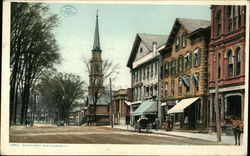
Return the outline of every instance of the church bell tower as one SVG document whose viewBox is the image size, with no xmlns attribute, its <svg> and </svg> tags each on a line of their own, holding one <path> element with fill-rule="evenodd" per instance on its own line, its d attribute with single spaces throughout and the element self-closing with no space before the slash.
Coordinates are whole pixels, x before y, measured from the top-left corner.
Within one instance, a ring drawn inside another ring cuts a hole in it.
<svg viewBox="0 0 250 156">
<path fill-rule="evenodd" d="M 94 38 L 94 42 L 92 52 L 92 57 L 90 61 L 90 69 L 89 82 L 88 93 L 89 95 L 93 95 L 97 93 L 101 94 L 104 93 L 103 78 L 103 70 L 101 54 L 102 52 L 100 44 L 99 28 L 98 19 L 98 10 L 96 16 L 96 21 Z"/>
</svg>

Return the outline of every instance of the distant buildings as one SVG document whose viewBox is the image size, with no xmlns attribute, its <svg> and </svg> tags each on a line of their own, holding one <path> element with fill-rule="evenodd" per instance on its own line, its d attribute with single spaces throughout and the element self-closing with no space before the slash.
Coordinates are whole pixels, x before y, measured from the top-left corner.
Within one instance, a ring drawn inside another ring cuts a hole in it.
<svg viewBox="0 0 250 156">
<path fill-rule="evenodd" d="M 218 6 L 211 6 L 211 15 L 212 19 L 211 24 L 211 38 L 209 46 L 209 62 L 208 66 L 209 72 L 209 79 L 208 84 L 210 99 L 209 98 L 210 106 L 210 116 L 209 120 L 211 128 L 214 129 L 215 127 L 215 112 L 214 108 L 216 79 L 218 78 L 219 92 L 219 101 L 221 117 L 221 125 L 224 125 L 224 120 L 226 115 L 232 115 L 239 119 L 244 120 L 244 110 L 245 106 L 244 102 L 245 94 L 245 60 L 246 54 L 245 50 L 246 38 L 246 6 L 224 6 L 220 5 Z M 218 68 L 218 70 L 214 69 Z"/>
<path fill-rule="evenodd" d="M 75 106 L 72 106 L 69 112 L 69 125 L 79 125 L 83 124 L 84 120 L 84 104 L 82 103 Z"/>
</svg>

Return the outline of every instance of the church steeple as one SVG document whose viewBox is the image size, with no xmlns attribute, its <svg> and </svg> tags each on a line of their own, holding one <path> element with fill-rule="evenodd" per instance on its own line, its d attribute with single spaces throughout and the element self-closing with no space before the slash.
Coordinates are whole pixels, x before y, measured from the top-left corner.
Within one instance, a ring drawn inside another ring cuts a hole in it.
<svg viewBox="0 0 250 156">
<path fill-rule="evenodd" d="M 95 30 L 94 39 L 93 50 L 91 51 L 101 51 L 100 40 L 99 31 L 98 16 L 98 11 L 100 10 L 97 10 L 96 17 L 96 23 Z"/>
<path fill-rule="evenodd" d="M 103 53 L 101 53 L 102 51 L 100 45 L 99 33 L 98 16 L 98 11 L 97 9 L 96 19 L 95 34 L 94 39 L 94 43 L 92 51 L 92 57 L 90 61 L 90 68 L 89 83 L 88 92 L 89 90 L 89 95 L 94 95 L 97 93 L 104 93 L 103 78 L 103 63 L 101 55 Z"/>
</svg>

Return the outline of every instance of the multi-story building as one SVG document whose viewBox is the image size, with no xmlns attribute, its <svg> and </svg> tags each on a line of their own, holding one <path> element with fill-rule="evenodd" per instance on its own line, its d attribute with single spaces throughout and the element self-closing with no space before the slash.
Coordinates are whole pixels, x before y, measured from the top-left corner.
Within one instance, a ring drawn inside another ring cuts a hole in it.
<svg viewBox="0 0 250 156">
<path fill-rule="evenodd" d="M 208 71 L 207 67 L 208 59 L 208 46 L 210 34 L 210 21 L 204 20 L 177 18 L 174 23 L 166 44 L 164 48 L 160 51 L 163 69 L 162 70 L 162 96 L 161 100 L 163 108 L 165 117 L 171 118 L 172 119 L 175 127 L 189 129 L 206 127 L 208 120 L 206 117 L 208 113 L 207 104 L 207 79 Z"/>
<path fill-rule="evenodd" d="M 218 95 L 221 119 L 221 126 L 224 123 L 225 115 L 232 115 L 239 119 L 244 120 L 243 111 L 244 111 L 245 83 L 245 54 L 246 20 L 246 6 L 229 6 L 231 5 L 224 6 L 220 5 L 216 6 L 215 5 L 211 7 L 211 40 L 209 46 L 209 73 L 210 113 L 210 121 L 211 131 L 215 124 L 215 112 L 214 108 L 216 81 L 218 82 Z"/>
<path fill-rule="evenodd" d="M 133 91 L 133 101 L 131 104 L 131 124 L 133 124 L 136 118 L 136 121 L 142 113 L 133 114 L 137 108 L 141 105 L 143 100 L 148 99 L 156 99 L 158 96 L 158 82 L 159 76 L 158 78 L 159 62 L 159 57 L 158 50 L 162 45 L 166 43 L 167 37 L 166 35 L 162 35 L 140 34 L 139 32 L 136 36 L 127 65 L 131 71 L 131 84 Z M 158 109 L 154 111 L 154 117 L 157 116 Z M 152 106 L 152 109 L 157 109 L 157 106 Z M 151 103 L 152 105 L 156 105 L 152 102 Z M 144 109 L 139 109 L 142 110 Z"/>
<path fill-rule="evenodd" d="M 129 103 L 127 101 L 128 97 L 128 93 L 127 89 L 120 89 L 116 91 L 115 91 L 113 95 L 112 105 L 110 109 L 111 112 L 113 117 L 114 117 L 114 124 L 123 125 L 127 124 L 129 123 L 130 113 L 130 106 L 128 105 Z"/>
</svg>

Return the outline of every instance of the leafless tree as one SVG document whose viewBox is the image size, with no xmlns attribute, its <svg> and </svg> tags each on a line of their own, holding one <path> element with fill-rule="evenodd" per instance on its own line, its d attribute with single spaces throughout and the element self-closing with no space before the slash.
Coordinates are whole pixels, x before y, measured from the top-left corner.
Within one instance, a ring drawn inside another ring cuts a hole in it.
<svg viewBox="0 0 250 156">
<path fill-rule="evenodd" d="M 113 82 L 117 77 L 119 75 L 120 65 L 118 64 L 114 64 L 112 61 L 108 60 L 103 60 L 102 65 L 103 82 L 95 77 L 89 80 L 89 90 L 92 90 L 90 98 L 91 97 L 94 107 L 93 109 L 94 119 L 93 119 L 96 124 L 97 119 L 96 114 L 96 107 L 97 103 L 100 98 L 105 92 L 105 88 L 109 87 L 107 86 L 109 85 L 107 80 L 110 78 L 111 78 Z M 91 59 L 83 58 L 83 62 L 85 66 L 84 70 L 89 76 L 91 73 L 91 62 L 90 64 Z M 101 91 L 103 88 L 103 92 Z"/>
</svg>

